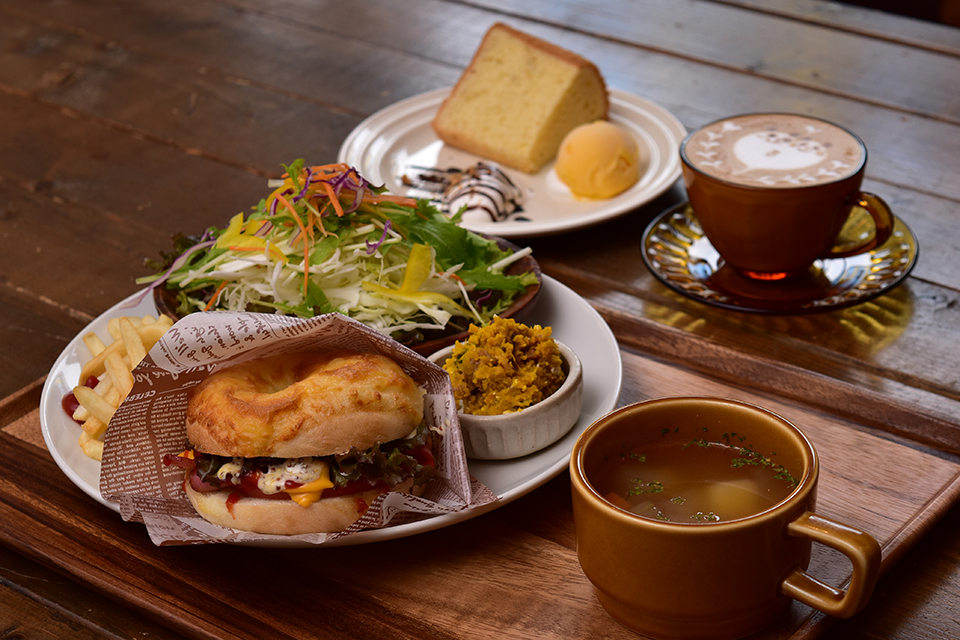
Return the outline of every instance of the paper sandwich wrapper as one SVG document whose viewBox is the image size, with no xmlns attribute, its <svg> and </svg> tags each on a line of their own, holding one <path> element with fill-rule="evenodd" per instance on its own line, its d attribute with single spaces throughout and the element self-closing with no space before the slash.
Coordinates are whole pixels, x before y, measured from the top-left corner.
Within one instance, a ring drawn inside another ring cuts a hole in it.
<svg viewBox="0 0 960 640">
<path fill-rule="evenodd" d="M 104 499 L 118 503 L 123 520 L 143 522 L 156 545 L 215 543 L 219 542 L 261 544 L 295 541 L 307 544 L 319 544 L 367 529 L 383 527 L 476 507 L 498 500 L 497 496 L 469 474 L 451 383 L 446 373 L 438 366 L 381 333 L 341 314 L 327 314 L 309 319 L 245 312 L 206 312 L 187 315 L 170 328 L 134 371 L 134 387 L 111 421 L 105 437 L 99 489 Z M 444 438 L 435 438 L 436 473 L 421 497 L 392 492 L 378 497 L 359 521 L 342 533 L 287 536 L 258 534 L 219 527 L 204 520 L 196 513 L 183 490 L 184 470 L 163 464 L 163 455 L 180 453 L 187 445 L 185 419 L 189 390 L 216 370 L 248 360 L 297 351 L 324 351 L 336 349 L 376 352 L 393 359 L 426 391 L 424 416 L 428 424 L 443 431 Z"/>
</svg>

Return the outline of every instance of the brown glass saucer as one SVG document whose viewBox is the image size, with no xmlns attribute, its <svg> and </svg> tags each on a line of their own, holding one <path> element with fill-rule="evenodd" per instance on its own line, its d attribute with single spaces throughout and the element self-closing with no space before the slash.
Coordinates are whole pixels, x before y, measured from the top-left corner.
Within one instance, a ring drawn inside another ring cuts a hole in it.
<svg viewBox="0 0 960 640">
<path fill-rule="evenodd" d="M 536 273 L 537 283 L 528 286 L 523 294 L 517 298 L 511 306 L 499 314 L 502 317 L 511 317 L 521 323 L 534 309 L 541 289 L 543 278 L 538 262 L 529 254 L 510 264 L 504 272 L 508 275 L 518 275 L 530 272 Z M 464 340 L 468 335 L 467 331 L 447 329 L 434 331 L 424 331 L 422 340 L 406 344 L 412 349 L 422 355 L 426 356 L 453 344 L 458 340 Z M 161 285 L 153 289 L 154 300 L 158 312 L 168 316 L 175 321 L 180 319 L 181 315 L 177 312 L 178 304 L 175 294 Z M 502 238 L 490 237 L 503 250 L 519 251 L 520 247 Z"/>
<path fill-rule="evenodd" d="M 903 221 L 895 217 L 895 226 L 890 238 L 885 244 L 871 251 L 853 257 L 818 260 L 804 273 L 776 282 L 753 280 L 724 265 L 722 259 L 705 235 L 690 204 L 684 201 L 659 215 L 647 226 L 642 239 L 642 257 L 648 268 L 666 286 L 687 297 L 718 307 L 756 313 L 781 314 L 796 314 L 832 310 L 861 303 L 887 292 L 901 282 L 916 264 L 919 248 L 915 237 Z M 856 227 L 860 223 L 855 213 L 850 226 Z"/>
</svg>

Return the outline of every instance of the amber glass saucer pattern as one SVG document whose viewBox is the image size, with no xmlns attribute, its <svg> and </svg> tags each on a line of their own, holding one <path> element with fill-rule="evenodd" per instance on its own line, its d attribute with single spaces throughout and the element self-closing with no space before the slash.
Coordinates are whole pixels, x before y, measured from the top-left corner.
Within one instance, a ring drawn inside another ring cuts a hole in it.
<svg viewBox="0 0 960 640">
<path fill-rule="evenodd" d="M 902 281 L 916 264 L 919 250 L 915 237 L 903 221 L 895 217 L 894 232 L 885 244 L 873 250 L 853 257 L 817 260 L 806 273 L 780 281 L 770 282 L 754 281 L 725 266 L 722 259 L 704 234 L 693 210 L 686 201 L 658 215 L 647 227 L 642 237 L 642 256 L 649 269 L 665 285 L 683 295 L 714 306 L 748 312 L 775 314 L 809 313 L 837 309 L 864 302 L 888 291 Z"/>
</svg>

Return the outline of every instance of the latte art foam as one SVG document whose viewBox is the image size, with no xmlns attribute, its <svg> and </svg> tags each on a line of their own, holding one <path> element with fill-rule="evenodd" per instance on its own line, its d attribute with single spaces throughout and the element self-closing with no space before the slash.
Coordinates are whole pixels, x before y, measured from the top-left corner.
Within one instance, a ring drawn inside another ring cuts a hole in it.
<svg viewBox="0 0 960 640">
<path fill-rule="evenodd" d="M 691 135 L 684 145 L 684 153 L 689 163 L 704 173 L 743 185 L 779 188 L 791 188 L 837 181 L 847 177 L 859 170 L 864 160 L 864 149 L 858 139 L 840 127 L 817 119 L 783 114 L 758 114 L 735 117 L 709 125 Z"/>
</svg>

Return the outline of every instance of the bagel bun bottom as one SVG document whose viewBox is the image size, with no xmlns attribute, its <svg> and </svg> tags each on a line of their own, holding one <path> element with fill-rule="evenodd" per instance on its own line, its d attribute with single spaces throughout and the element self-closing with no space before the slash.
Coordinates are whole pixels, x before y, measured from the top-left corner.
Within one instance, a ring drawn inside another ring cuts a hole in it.
<svg viewBox="0 0 960 640">
<path fill-rule="evenodd" d="M 361 517 L 360 504 L 370 505 L 385 489 L 376 489 L 352 494 L 321 499 L 306 507 L 300 506 L 296 501 L 244 497 L 233 504 L 231 510 L 226 506 L 230 491 L 199 492 L 193 489 L 188 480 L 183 488 L 197 513 L 208 522 L 229 528 L 264 534 L 288 535 L 341 532 Z M 423 487 L 414 486 L 412 478 L 390 490 L 419 495 Z"/>
</svg>

